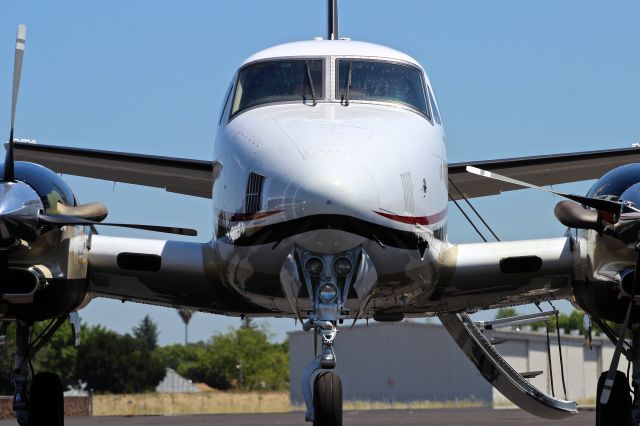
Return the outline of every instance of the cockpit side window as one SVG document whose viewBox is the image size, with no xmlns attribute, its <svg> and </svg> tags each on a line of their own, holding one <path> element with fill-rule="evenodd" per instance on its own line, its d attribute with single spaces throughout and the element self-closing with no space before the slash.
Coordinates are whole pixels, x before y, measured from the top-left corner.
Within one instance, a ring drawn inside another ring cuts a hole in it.
<svg viewBox="0 0 640 426">
<path fill-rule="evenodd" d="M 249 108 L 264 104 L 287 102 L 296 102 L 311 103 L 324 98 L 324 65 L 322 59 L 290 59 L 285 60 L 272 60 L 249 64 L 239 71 L 231 112 L 232 116 Z"/>
<path fill-rule="evenodd" d="M 224 118 L 228 116 L 229 104 L 230 106 L 232 92 L 233 88 L 233 84 L 232 82 L 227 90 L 224 103 L 222 107 L 221 114 L 220 112 L 219 124 L 222 124 Z"/>
<path fill-rule="evenodd" d="M 425 87 L 421 71 L 413 66 L 397 63 L 378 60 L 338 59 L 338 86 L 336 90 L 336 96 L 344 103 L 348 101 L 376 101 L 400 103 L 410 106 L 431 119 L 430 111 L 425 96 Z"/>
<path fill-rule="evenodd" d="M 442 125 L 442 122 L 440 114 L 437 106 L 435 102 L 434 96 L 432 92 L 428 87 L 427 91 L 429 99 L 435 122 L 439 125 Z"/>
</svg>

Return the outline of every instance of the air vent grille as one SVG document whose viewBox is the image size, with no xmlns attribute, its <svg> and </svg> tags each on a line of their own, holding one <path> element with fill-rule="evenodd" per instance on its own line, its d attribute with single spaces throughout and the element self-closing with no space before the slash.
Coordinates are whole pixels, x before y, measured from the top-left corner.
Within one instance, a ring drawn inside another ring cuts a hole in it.
<svg viewBox="0 0 640 426">
<path fill-rule="evenodd" d="M 401 173 L 401 177 L 403 190 L 405 212 L 412 214 L 414 213 L 414 201 L 413 186 L 411 174 L 408 170 L 407 172 Z"/>
<path fill-rule="evenodd" d="M 264 180 L 264 176 L 251 172 L 248 178 L 245 196 L 245 210 L 244 208 L 246 214 L 254 214 L 259 211 L 261 204 L 262 189 Z"/>
</svg>

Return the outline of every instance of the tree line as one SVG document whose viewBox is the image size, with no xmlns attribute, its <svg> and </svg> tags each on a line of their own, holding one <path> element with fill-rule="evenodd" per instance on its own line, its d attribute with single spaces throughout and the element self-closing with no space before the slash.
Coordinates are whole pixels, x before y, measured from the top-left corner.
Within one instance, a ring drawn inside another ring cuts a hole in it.
<svg viewBox="0 0 640 426">
<path fill-rule="evenodd" d="M 64 325 L 54 334 L 48 345 L 35 357 L 34 366 L 35 371 L 49 371 L 59 374 L 65 386 L 76 386 L 81 382 L 86 383 L 86 388 L 98 393 L 136 393 L 152 391 L 165 376 L 167 366 L 195 382 L 202 382 L 213 388 L 223 390 L 288 390 L 289 374 L 289 346 L 287 340 L 283 343 L 272 343 L 267 328 L 257 327 L 247 320 L 241 328 L 231 328 L 225 333 L 215 335 L 207 342 L 158 346 L 158 327 L 150 317 L 146 316 L 130 333 L 121 334 L 101 326 L 82 326 L 81 345 L 74 349 L 71 327 Z M 12 394 L 11 378 L 15 348 L 15 327 L 9 327 L 4 347 L 0 347 L 0 394 Z M 34 337 L 46 327 L 46 323 L 37 323 L 34 327 Z"/>
</svg>

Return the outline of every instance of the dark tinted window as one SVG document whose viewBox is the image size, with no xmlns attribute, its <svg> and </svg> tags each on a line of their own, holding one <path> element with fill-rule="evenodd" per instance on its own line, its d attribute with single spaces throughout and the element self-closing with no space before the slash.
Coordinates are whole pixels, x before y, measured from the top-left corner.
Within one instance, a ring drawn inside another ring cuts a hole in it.
<svg viewBox="0 0 640 426">
<path fill-rule="evenodd" d="M 241 69 L 239 74 L 231 112 L 232 115 L 255 106 L 269 103 L 298 101 L 303 102 L 312 102 L 314 91 L 317 100 L 324 98 L 323 69 L 323 60 L 301 60 L 280 60 L 250 64 Z"/>
<path fill-rule="evenodd" d="M 414 67 L 390 62 L 366 60 L 339 59 L 338 64 L 338 84 L 336 96 L 343 101 L 347 98 L 351 100 L 398 102 L 411 106 L 429 117 L 429 110 L 426 102 L 425 93 L 421 71 Z M 349 80 L 351 84 L 347 95 L 347 87 Z"/>
</svg>

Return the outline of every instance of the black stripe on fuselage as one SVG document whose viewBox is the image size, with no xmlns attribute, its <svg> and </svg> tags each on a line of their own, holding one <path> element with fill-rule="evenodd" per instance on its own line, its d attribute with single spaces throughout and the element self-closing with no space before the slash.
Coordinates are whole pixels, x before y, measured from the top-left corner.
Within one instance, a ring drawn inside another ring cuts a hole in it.
<svg viewBox="0 0 640 426">
<path fill-rule="evenodd" d="M 218 229 L 217 238 L 224 242 L 238 246 L 250 246 L 277 243 L 287 238 L 307 232 L 327 229 L 338 230 L 355 234 L 390 247 L 405 249 L 417 249 L 419 238 L 414 232 L 401 230 L 373 223 L 365 220 L 343 215 L 322 214 L 303 217 L 273 224 L 248 228 L 241 236 L 234 239 L 230 238 L 228 234 L 230 228 L 221 225 Z"/>
</svg>

